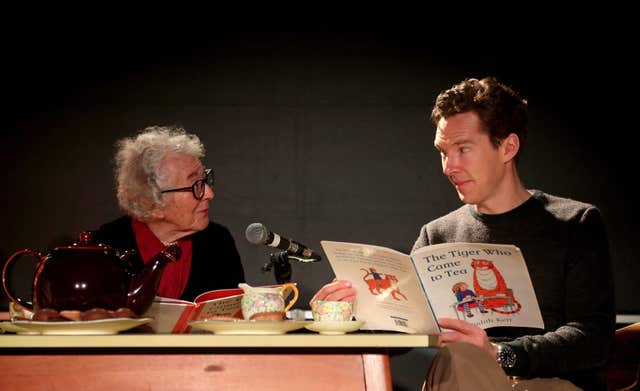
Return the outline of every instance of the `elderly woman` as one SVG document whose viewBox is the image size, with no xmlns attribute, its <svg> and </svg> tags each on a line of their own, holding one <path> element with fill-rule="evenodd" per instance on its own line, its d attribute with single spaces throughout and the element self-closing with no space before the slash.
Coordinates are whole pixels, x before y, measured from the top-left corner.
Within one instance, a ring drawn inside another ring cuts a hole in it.
<svg viewBox="0 0 640 391">
<path fill-rule="evenodd" d="M 136 261 L 140 267 L 168 245 L 177 243 L 182 250 L 182 254 L 178 261 L 167 266 L 161 280 L 157 295 L 192 301 L 198 294 L 214 289 L 237 288 L 239 282 L 244 282 L 244 272 L 234 240 L 227 228 L 209 220 L 209 203 L 215 196 L 213 188 L 214 178 L 213 171 L 204 167 L 201 161 L 204 155 L 204 146 L 196 135 L 190 134 L 180 128 L 152 126 L 145 129 L 135 137 L 118 140 L 115 160 L 118 203 L 127 215 L 103 225 L 94 234 L 95 239 L 118 249 L 137 249 Z"/>
</svg>

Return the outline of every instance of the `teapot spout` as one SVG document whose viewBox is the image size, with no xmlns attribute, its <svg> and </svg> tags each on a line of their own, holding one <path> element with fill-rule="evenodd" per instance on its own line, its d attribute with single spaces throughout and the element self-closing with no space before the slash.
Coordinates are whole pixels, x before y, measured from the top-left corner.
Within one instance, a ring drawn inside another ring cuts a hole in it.
<svg viewBox="0 0 640 391">
<path fill-rule="evenodd" d="M 167 247 L 162 251 L 157 254 L 147 263 L 143 269 L 131 277 L 127 299 L 127 307 L 139 316 L 145 313 L 151 305 L 157 293 L 162 275 L 166 266 L 170 263 L 177 262 L 181 255 L 181 248 L 177 245 L 172 245 Z"/>
</svg>

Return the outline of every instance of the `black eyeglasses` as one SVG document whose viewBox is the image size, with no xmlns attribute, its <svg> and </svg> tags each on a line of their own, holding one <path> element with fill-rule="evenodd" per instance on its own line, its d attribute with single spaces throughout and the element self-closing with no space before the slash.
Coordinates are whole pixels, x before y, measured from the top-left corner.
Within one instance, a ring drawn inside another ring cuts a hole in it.
<svg viewBox="0 0 640 391">
<path fill-rule="evenodd" d="M 209 185 L 212 189 L 214 185 L 214 173 L 212 169 L 205 169 L 205 178 L 195 181 L 192 186 L 172 189 L 165 190 L 161 190 L 161 193 L 175 192 L 184 191 L 191 191 L 195 199 L 200 200 L 204 197 L 206 187 L 204 185 Z"/>
</svg>

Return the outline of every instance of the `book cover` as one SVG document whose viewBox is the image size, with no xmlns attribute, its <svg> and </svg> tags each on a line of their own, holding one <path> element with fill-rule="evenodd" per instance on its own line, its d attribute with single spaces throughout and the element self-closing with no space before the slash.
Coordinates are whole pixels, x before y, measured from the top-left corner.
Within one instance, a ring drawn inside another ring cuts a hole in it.
<svg viewBox="0 0 640 391">
<path fill-rule="evenodd" d="M 432 334 L 440 330 L 436 320 L 439 316 L 462 319 L 482 328 L 501 326 L 543 327 L 542 317 L 524 259 L 520 250 L 516 246 L 479 243 L 448 243 L 424 247 L 408 255 L 392 249 L 368 244 L 322 241 L 322 246 L 337 278 L 351 280 L 358 294 L 353 312 L 357 319 L 365 321 L 364 330 L 386 330 L 403 332 Z"/>
</svg>

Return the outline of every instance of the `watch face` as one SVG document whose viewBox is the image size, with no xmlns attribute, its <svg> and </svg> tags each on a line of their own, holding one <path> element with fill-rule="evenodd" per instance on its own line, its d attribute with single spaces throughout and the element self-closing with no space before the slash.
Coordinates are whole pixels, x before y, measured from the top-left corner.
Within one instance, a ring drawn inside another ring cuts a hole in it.
<svg viewBox="0 0 640 391">
<path fill-rule="evenodd" d="M 514 368 L 516 361 L 516 356 L 515 352 L 509 345 L 503 344 L 498 344 L 498 363 L 504 368 Z"/>
</svg>

